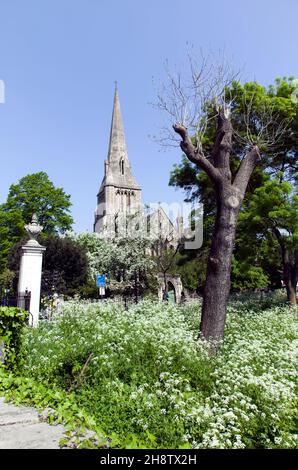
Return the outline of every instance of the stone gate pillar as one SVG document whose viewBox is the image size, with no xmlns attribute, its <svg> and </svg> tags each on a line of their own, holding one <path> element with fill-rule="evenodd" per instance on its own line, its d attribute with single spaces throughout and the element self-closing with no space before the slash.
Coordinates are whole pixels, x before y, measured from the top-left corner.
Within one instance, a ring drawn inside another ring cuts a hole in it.
<svg viewBox="0 0 298 470">
<path fill-rule="evenodd" d="M 33 326 L 37 326 L 39 317 L 42 265 L 43 253 L 46 249 L 45 247 L 41 246 L 37 240 L 37 237 L 42 230 L 42 227 L 38 223 L 36 215 L 34 213 L 31 223 L 25 226 L 25 228 L 30 237 L 27 243 L 22 248 L 22 253 L 18 289 L 18 307 L 25 308 L 25 292 L 27 291 L 31 292 L 29 312 L 30 311 L 29 325 Z"/>
</svg>

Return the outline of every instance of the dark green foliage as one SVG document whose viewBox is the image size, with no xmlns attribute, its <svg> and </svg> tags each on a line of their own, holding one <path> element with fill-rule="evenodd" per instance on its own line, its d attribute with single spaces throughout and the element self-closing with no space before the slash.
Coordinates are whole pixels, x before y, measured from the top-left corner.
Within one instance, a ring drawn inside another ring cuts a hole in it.
<svg viewBox="0 0 298 470">
<path fill-rule="evenodd" d="M 13 293 L 13 282 L 15 277 L 15 273 L 7 268 L 1 273 L 0 274 L 0 298 L 2 298 L 6 295 L 11 296 Z"/>
<path fill-rule="evenodd" d="M 21 351 L 23 335 L 23 328 L 28 318 L 29 313 L 19 308 L 13 307 L 0 307 L 0 342 L 3 342 L 4 346 L 4 367 L 8 369 L 18 369 L 21 363 Z"/>
<path fill-rule="evenodd" d="M 60 294 L 71 295 L 77 294 L 79 290 L 85 286 L 88 280 L 88 262 L 85 249 L 69 237 L 60 237 L 56 235 L 42 235 L 39 242 L 46 247 L 43 258 L 43 270 L 41 291 L 42 289 L 42 295 L 51 295 L 55 292 Z M 23 240 L 13 247 L 9 255 L 9 265 L 10 269 L 18 273 L 20 262 L 21 252 L 21 248 L 25 240 Z M 17 278 L 15 284 L 15 289 L 17 284 Z"/>
<path fill-rule="evenodd" d="M 205 282 L 206 269 L 206 265 L 207 259 L 206 250 L 202 249 L 200 250 L 181 250 L 177 256 L 175 269 L 175 273 L 180 275 L 183 286 L 184 287 L 192 291 L 196 291 L 202 293 L 203 286 Z"/>
<path fill-rule="evenodd" d="M 82 299 L 98 299 L 99 297 L 99 289 L 96 284 L 95 280 L 91 279 L 87 279 L 84 284 L 81 285 L 76 288 L 75 293 L 77 295 Z M 106 296 L 109 296 L 109 291 L 110 290 L 106 289 Z"/>
<path fill-rule="evenodd" d="M 74 295 L 80 287 L 86 284 L 88 277 L 88 263 L 85 250 L 74 241 L 67 237 L 60 237 L 52 235 L 40 239 L 46 248 L 44 255 L 43 270 L 42 294 L 51 294 L 53 287 L 56 292 L 68 295 Z"/>
<path fill-rule="evenodd" d="M 7 257 L 13 245 L 25 236 L 24 230 L 24 221 L 19 211 L 13 210 L 15 211 L 6 212 L 3 208 L 3 204 L 0 208 L 0 271 L 4 270 L 7 264 Z"/>
</svg>

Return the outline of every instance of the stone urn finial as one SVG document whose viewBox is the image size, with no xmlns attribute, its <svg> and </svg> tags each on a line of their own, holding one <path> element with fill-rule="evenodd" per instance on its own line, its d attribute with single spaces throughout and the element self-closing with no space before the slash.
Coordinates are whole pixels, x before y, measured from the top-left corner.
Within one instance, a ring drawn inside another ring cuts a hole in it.
<svg viewBox="0 0 298 470">
<path fill-rule="evenodd" d="M 37 238 L 40 233 L 43 229 L 43 227 L 38 224 L 38 220 L 36 214 L 34 213 L 32 217 L 31 223 L 27 225 L 25 225 L 25 229 L 29 236 L 29 241 L 26 243 L 33 245 L 39 245 Z"/>
</svg>

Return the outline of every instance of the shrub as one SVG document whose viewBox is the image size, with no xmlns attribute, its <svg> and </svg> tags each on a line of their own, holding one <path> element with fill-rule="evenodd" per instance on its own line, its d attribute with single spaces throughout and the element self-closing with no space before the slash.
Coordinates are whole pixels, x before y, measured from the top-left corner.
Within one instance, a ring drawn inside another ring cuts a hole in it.
<svg viewBox="0 0 298 470">
<path fill-rule="evenodd" d="M 28 312 L 22 310 L 22 309 L 14 307 L 0 307 L 0 345 L 2 341 L 4 348 L 3 352 L 4 354 L 4 366 L 9 369 L 15 369 L 19 367 L 21 362 L 21 350 L 23 335 L 23 328 L 28 318 Z"/>
</svg>

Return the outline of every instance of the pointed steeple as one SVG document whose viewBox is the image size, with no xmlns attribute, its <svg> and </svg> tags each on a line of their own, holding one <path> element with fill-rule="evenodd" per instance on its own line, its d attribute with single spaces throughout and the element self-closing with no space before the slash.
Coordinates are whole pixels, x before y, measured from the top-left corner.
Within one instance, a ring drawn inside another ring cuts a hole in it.
<svg viewBox="0 0 298 470">
<path fill-rule="evenodd" d="M 116 233 L 116 222 L 130 214 L 138 213 L 142 208 L 141 193 L 141 189 L 134 178 L 128 157 L 126 146 L 124 128 L 120 108 L 118 88 L 116 83 L 115 90 L 108 153 L 104 168 L 104 176 L 97 195 L 97 207 L 95 212 L 94 231 L 102 234 L 109 239 L 114 237 Z"/>
<path fill-rule="evenodd" d="M 127 159 L 127 154 L 124 129 L 120 106 L 119 96 L 117 82 L 115 82 L 115 88 L 113 108 L 112 121 L 111 125 L 109 146 L 108 155 L 108 161 L 111 162 L 120 152 L 124 154 L 124 152 Z"/>
<path fill-rule="evenodd" d="M 126 145 L 124 128 L 121 113 L 119 96 L 117 83 L 116 81 L 115 86 L 113 109 L 108 154 L 107 159 L 105 162 L 105 173 L 101 188 L 104 186 L 113 186 L 121 188 L 136 189 L 140 189 L 132 173 L 127 151 Z"/>
</svg>

